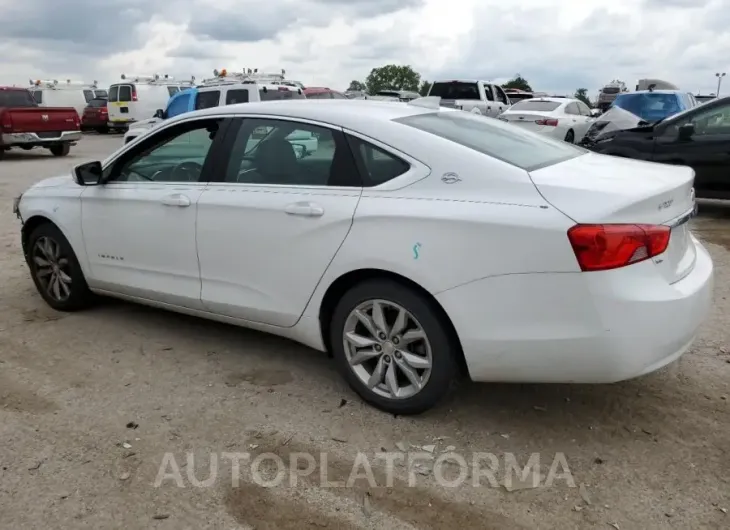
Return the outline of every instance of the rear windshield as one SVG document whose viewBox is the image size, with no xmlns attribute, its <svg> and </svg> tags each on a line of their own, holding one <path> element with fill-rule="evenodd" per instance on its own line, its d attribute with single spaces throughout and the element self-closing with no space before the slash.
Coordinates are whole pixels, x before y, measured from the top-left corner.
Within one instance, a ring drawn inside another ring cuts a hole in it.
<svg viewBox="0 0 730 530">
<path fill-rule="evenodd" d="M 511 94 L 507 94 L 508 98 L 512 104 L 528 99 L 531 99 L 535 97 L 533 94 L 521 94 L 513 93 Z"/>
<path fill-rule="evenodd" d="M 128 102 L 132 101 L 132 92 L 133 86 L 128 84 L 120 84 L 116 85 L 112 85 L 109 90 L 109 101 L 114 102 Z"/>
<path fill-rule="evenodd" d="M 89 107 L 98 108 L 106 107 L 107 105 L 107 99 L 103 98 L 96 98 L 89 101 L 88 105 Z"/>
<path fill-rule="evenodd" d="M 529 171 L 552 165 L 584 154 L 587 151 L 560 140 L 556 140 L 509 125 L 486 117 L 458 111 L 449 111 L 414 115 L 398 119 L 394 121 L 438 136 L 523 169 Z"/>
<path fill-rule="evenodd" d="M 675 93 L 658 93 L 644 92 L 642 93 L 633 93 L 623 94 L 617 97 L 614 101 L 613 106 L 619 107 L 630 112 L 638 117 L 650 122 L 666 118 L 679 112 L 684 110 L 680 104 L 680 100 Z"/>
<path fill-rule="evenodd" d="M 529 100 L 524 100 L 518 102 L 511 107 L 510 110 L 529 111 L 543 111 L 547 112 L 552 111 L 558 108 L 562 103 L 549 101 Z"/>
<path fill-rule="evenodd" d="M 307 97 L 297 91 L 293 90 L 280 90 L 260 89 L 259 92 L 261 101 L 283 100 L 296 99 L 306 99 Z"/>
<path fill-rule="evenodd" d="M 481 100 L 477 83 L 462 82 L 456 81 L 451 82 L 437 82 L 433 84 L 429 92 L 429 96 L 437 96 L 443 99 L 460 100 Z"/>
<path fill-rule="evenodd" d="M 25 90 L 0 90 L 0 107 L 38 107 L 36 101 L 29 91 Z M 41 90 L 36 92 L 41 93 Z"/>
<path fill-rule="evenodd" d="M 605 94 L 618 94 L 621 88 L 617 87 L 604 87 L 601 91 Z"/>
</svg>

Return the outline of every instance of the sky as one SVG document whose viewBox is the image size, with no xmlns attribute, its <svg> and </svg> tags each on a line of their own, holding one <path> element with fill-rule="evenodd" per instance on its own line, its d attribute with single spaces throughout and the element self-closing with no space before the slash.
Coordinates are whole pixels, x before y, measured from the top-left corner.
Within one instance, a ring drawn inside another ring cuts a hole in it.
<svg viewBox="0 0 730 530">
<path fill-rule="evenodd" d="M 410 65 L 426 79 L 480 79 L 502 83 L 520 72 L 535 90 L 571 95 L 579 87 L 587 88 L 592 98 L 604 84 L 617 77 L 633 87 L 640 78 L 662 78 L 693 92 L 716 92 L 718 72 L 730 71 L 730 0 L 516 0 L 193 0 L 0 0 L 0 84 L 27 85 L 29 79 L 71 79 L 108 85 L 127 75 L 171 74 L 177 78 L 211 78 L 213 69 L 257 68 L 268 73 L 285 69 L 288 77 L 308 85 L 344 90 L 352 80 L 364 80 L 372 68 L 390 64 Z"/>
</svg>

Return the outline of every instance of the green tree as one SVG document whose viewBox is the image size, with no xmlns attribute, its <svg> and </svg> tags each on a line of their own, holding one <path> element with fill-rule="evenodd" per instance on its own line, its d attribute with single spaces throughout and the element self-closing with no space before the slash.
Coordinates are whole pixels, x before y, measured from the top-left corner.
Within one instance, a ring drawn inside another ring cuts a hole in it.
<svg viewBox="0 0 730 530">
<path fill-rule="evenodd" d="M 529 92 L 533 92 L 532 88 L 528 82 L 521 74 L 517 73 L 514 78 L 503 84 L 501 88 L 506 88 L 523 90 Z"/>
<path fill-rule="evenodd" d="M 397 65 L 391 64 L 378 68 L 374 68 L 366 78 L 367 93 L 374 94 L 381 90 L 406 90 L 419 92 L 421 76 L 410 66 L 406 65 Z"/>
<path fill-rule="evenodd" d="M 424 97 L 428 95 L 429 92 L 432 85 L 432 83 L 428 81 L 424 80 L 421 84 L 419 91 L 419 94 Z"/>
<path fill-rule="evenodd" d="M 365 84 L 360 81 L 356 80 L 352 80 L 347 90 L 350 91 L 362 91 L 366 90 L 366 88 Z"/>
<path fill-rule="evenodd" d="M 579 100 L 583 102 L 590 107 L 592 107 L 590 100 L 587 95 L 587 89 L 585 88 L 579 88 L 575 91 L 574 98 Z"/>
</svg>

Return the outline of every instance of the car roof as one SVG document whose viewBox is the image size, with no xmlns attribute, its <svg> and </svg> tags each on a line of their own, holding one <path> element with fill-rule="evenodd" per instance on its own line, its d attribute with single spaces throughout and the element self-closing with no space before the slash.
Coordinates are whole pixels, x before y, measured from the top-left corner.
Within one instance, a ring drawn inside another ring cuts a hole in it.
<svg viewBox="0 0 730 530">
<path fill-rule="evenodd" d="M 618 97 L 631 96 L 629 95 L 644 94 L 654 93 L 663 94 L 685 94 L 689 92 L 679 90 L 657 89 L 652 91 L 648 90 L 645 90 L 629 92 L 622 93 L 618 95 Z"/>
<path fill-rule="evenodd" d="M 437 110 L 394 101 L 318 99 L 297 99 L 242 103 L 210 108 L 184 114 L 171 119 L 191 118 L 197 116 L 216 115 L 255 114 L 316 121 L 345 128 L 349 128 L 376 137 L 378 127 L 382 127 L 384 122 L 419 114 L 433 113 Z"/>
</svg>

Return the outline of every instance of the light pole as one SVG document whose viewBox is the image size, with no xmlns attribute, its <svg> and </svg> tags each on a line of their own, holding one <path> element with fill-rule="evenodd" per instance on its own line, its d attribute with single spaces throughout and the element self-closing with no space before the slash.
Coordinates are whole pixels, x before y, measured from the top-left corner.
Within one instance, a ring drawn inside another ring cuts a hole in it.
<svg viewBox="0 0 730 530">
<path fill-rule="evenodd" d="M 726 74 L 727 73 L 717 73 L 715 74 L 718 79 L 717 90 L 716 95 L 719 99 L 721 83 L 722 79 Z"/>
</svg>

